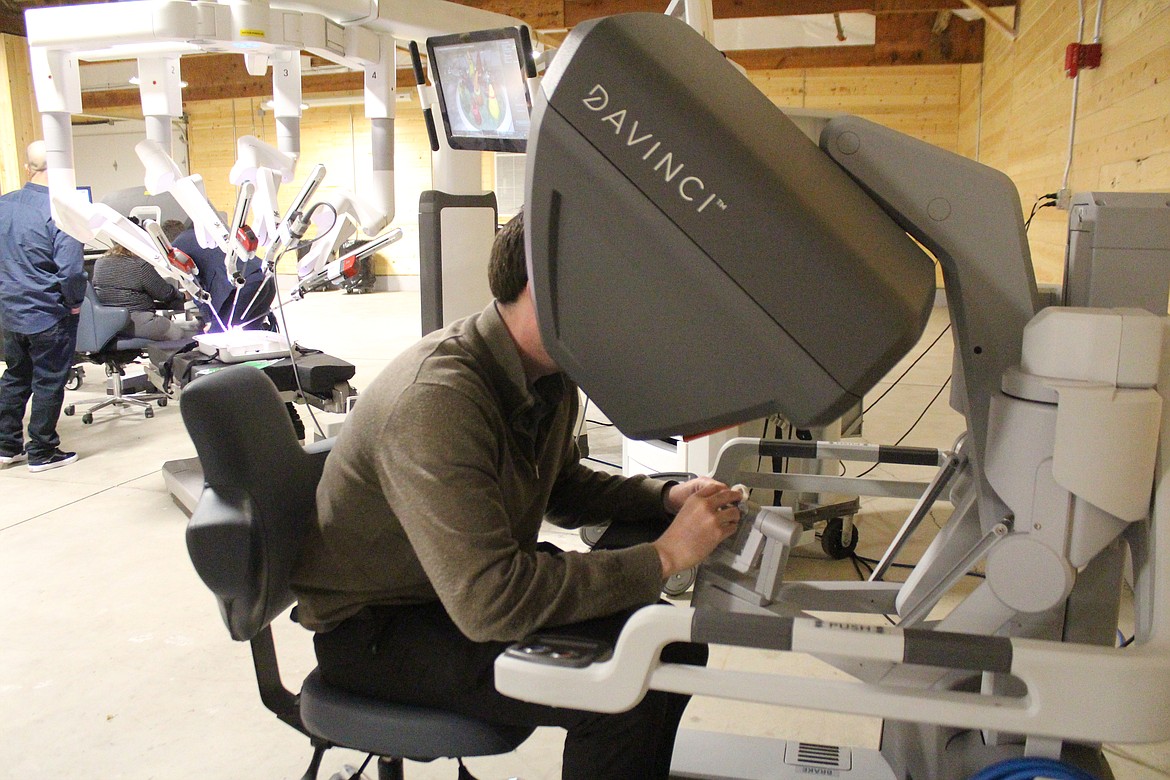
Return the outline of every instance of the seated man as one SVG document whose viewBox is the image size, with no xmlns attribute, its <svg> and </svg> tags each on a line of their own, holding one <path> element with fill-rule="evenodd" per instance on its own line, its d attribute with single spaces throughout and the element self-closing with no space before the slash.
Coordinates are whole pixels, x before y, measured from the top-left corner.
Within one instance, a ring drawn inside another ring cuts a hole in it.
<svg viewBox="0 0 1170 780">
<path fill-rule="evenodd" d="M 275 294 L 275 286 L 271 280 L 266 279 L 261 260 L 255 257 L 248 260 L 241 271 L 244 283 L 238 290 L 225 266 L 225 253 L 217 247 L 205 248 L 199 244 L 193 227 L 176 233 L 169 220 L 163 227 L 175 248 L 184 252 L 192 258 L 199 270 L 196 281 L 211 297 L 210 303 L 196 302 L 201 314 L 208 326 L 208 332 L 218 332 L 238 326 L 253 329 L 271 329 L 270 310 Z"/>
<path fill-rule="evenodd" d="M 110 252 L 98 258 L 94 266 L 93 285 L 98 301 L 104 305 L 128 308 L 130 312 L 131 324 L 122 334 L 128 337 L 149 339 L 155 341 L 169 341 L 189 338 L 200 330 L 202 324 L 193 320 L 176 320 L 157 311 L 180 307 L 186 296 L 178 289 L 169 283 L 147 262 L 115 243 Z"/>
<path fill-rule="evenodd" d="M 665 578 L 698 564 L 737 527 L 739 493 L 705 477 L 682 484 L 598 473 L 582 465 L 574 434 L 579 392 L 543 349 L 527 276 L 521 215 L 498 232 L 490 256 L 489 279 L 495 300 L 482 311 L 431 334 L 394 360 L 362 394 L 328 459 L 317 494 L 319 518 L 292 576 L 301 623 L 314 631 L 317 657 L 324 680 L 337 687 L 397 702 L 445 709 L 500 724 L 567 728 L 561 777 L 578 780 L 665 780 L 687 695 L 652 691 L 629 713 L 603 714 L 534 705 L 502 696 L 493 685 L 494 660 L 509 644 L 543 629 L 613 642 L 631 611 L 657 601 Z M 606 521 L 670 525 L 655 541 L 623 549 L 584 553 L 541 550 L 536 539 L 544 519 L 569 528 Z M 701 664 L 706 662 L 706 647 L 678 643 L 663 650 L 664 661 Z"/>
</svg>

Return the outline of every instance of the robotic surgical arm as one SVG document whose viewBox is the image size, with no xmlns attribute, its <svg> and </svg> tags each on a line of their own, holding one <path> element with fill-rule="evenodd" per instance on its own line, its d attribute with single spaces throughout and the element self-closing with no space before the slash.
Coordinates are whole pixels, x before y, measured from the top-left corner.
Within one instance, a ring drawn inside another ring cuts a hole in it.
<svg viewBox="0 0 1170 780">
<path fill-rule="evenodd" d="M 149 193 L 169 192 L 191 219 L 197 242 L 205 248 L 216 246 L 225 253 L 225 264 L 228 276 L 239 288 L 244 281 L 238 270 L 237 262 L 246 263 L 253 255 L 257 247 L 256 237 L 245 221 L 254 188 L 253 183 L 245 181 L 241 187 L 233 220 L 230 226 L 225 224 L 205 194 L 202 177 L 198 175 L 184 176 L 176 163 L 159 143 L 146 138 L 134 147 L 145 169 L 144 186 Z M 159 231 L 155 238 L 173 259 L 174 251 Z M 186 262 L 192 266 L 193 262 L 188 258 Z"/>
<path fill-rule="evenodd" d="M 291 295 L 294 299 L 302 297 L 305 292 L 356 275 L 360 261 L 401 238 L 401 229 L 390 230 L 356 250 L 332 261 L 339 245 L 354 233 L 357 220 L 366 228 L 382 228 L 389 217 L 364 205 L 349 193 L 335 193 L 327 199 L 311 203 L 326 174 L 324 166 L 316 164 L 284 214 L 278 211 L 277 200 L 280 184 L 293 180 L 295 165 L 293 157 L 252 136 L 244 136 L 237 143 L 239 156 L 229 178 L 240 188 L 230 225 L 225 225 L 204 194 L 200 176 L 181 177 L 178 167 L 158 144 L 144 139 L 136 148 L 147 169 L 146 186 L 150 191 L 168 191 L 175 195 L 194 222 L 201 245 L 218 247 L 224 251 L 227 274 L 238 288 L 245 284 L 241 268 L 263 245 L 266 276 L 271 276 L 282 253 L 298 245 L 312 225 L 319 233 L 310 243 L 306 257 L 297 265 L 300 282 Z M 248 214 L 252 213 L 254 228 L 247 224 Z"/>
<path fill-rule="evenodd" d="M 243 136 L 237 140 L 237 161 L 232 167 L 229 178 L 232 184 L 241 187 L 249 184 L 252 189 L 251 204 L 254 214 L 252 227 L 259 245 L 266 245 L 276 235 L 281 216 L 277 200 L 280 184 L 292 182 L 295 172 L 295 158 L 253 136 Z"/>
<path fill-rule="evenodd" d="M 200 287 L 196 280 L 197 271 L 190 259 L 172 247 L 156 224 L 150 232 L 105 204 L 92 204 L 79 196 L 52 199 L 54 217 L 61 229 L 85 243 L 113 241 L 150 263 L 162 277 L 175 280 L 183 290 L 196 300 L 207 302 L 211 296 Z"/>
<path fill-rule="evenodd" d="M 134 147 L 145 169 L 144 184 L 147 191 L 153 194 L 170 193 L 191 219 L 200 245 L 206 247 L 214 245 L 226 252 L 236 251 L 236 240 L 206 196 L 202 177 L 196 174 L 184 176 L 176 163 L 159 143 L 145 138 Z"/>
<path fill-rule="evenodd" d="M 311 224 L 313 214 L 325 204 L 319 203 L 310 205 L 310 200 L 324 179 L 326 172 L 325 165 L 317 164 L 303 183 L 302 187 L 269 237 L 265 253 L 265 262 L 266 272 L 270 274 L 275 272 L 276 264 L 284 252 L 292 248 L 303 238 Z"/>
<path fill-rule="evenodd" d="M 401 238 L 404 232 L 399 228 L 393 228 L 359 247 L 331 262 L 327 263 L 317 270 L 312 270 L 301 276 L 301 281 L 291 294 L 293 299 L 301 299 L 307 292 L 352 278 L 360 272 L 360 263 Z"/>
<path fill-rule="evenodd" d="M 368 235 L 377 235 L 387 224 L 388 218 L 385 213 L 370 207 L 352 193 L 344 191 L 334 191 L 323 199 L 332 215 L 320 210 L 315 211 L 311 219 L 317 230 L 317 236 L 304 255 L 298 261 L 298 275 L 305 291 L 313 289 L 316 283 L 312 281 L 325 267 L 333 262 L 344 242 L 354 235 L 359 227 Z M 382 246 L 392 242 L 386 241 Z"/>
<path fill-rule="evenodd" d="M 277 210 L 277 197 L 280 184 L 293 179 L 295 162 L 292 157 L 249 135 L 238 140 L 239 157 L 231 172 L 231 181 L 240 187 L 231 223 L 226 225 L 206 196 L 201 176 L 183 176 L 177 164 L 157 142 L 147 139 L 135 145 L 146 172 L 144 184 L 149 192 L 170 192 L 191 218 L 200 246 L 216 246 L 224 252 L 226 273 L 238 289 L 245 281 L 241 268 L 255 253 L 261 243 L 265 243 L 265 274 L 271 276 L 282 253 L 302 239 L 311 224 L 322 221 L 315 214 L 328 210 L 336 212 L 336 206 L 322 202 L 310 205 L 310 200 L 325 177 L 324 165 L 314 167 L 286 212 L 281 216 Z M 158 250 L 181 270 L 184 264 L 157 228 L 151 235 Z M 352 256 L 318 274 L 326 280 L 331 276 L 353 275 L 356 262 Z M 246 223 L 249 211 L 255 215 L 255 231 Z M 335 226 L 342 221 L 334 217 Z M 186 264 L 195 266 L 187 257 Z M 390 243 L 384 239 L 379 246 Z"/>
<path fill-rule="evenodd" d="M 245 136 L 238 140 L 238 159 L 231 172 L 231 182 L 242 188 L 233 223 L 243 225 L 244 214 L 250 207 L 254 216 L 251 232 L 245 237 L 266 248 L 265 252 L 270 273 L 280 255 L 300 242 L 312 225 L 317 233 L 298 262 L 298 286 L 292 295 L 299 297 L 308 291 L 356 273 L 356 262 L 399 238 L 402 231 L 391 231 L 375 238 L 376 247 L 371 249 L 368 244 L 356 252 L 337 258 L 338 248 L 360 228 L 368 234 L 376 234 L 386 226 L 392 215 L 385 206 L 370 205 L 352 193 L 337 190 L 313 204 L 309 203 L 324 179 L 325 169 L 319 165 L 314 168 L 288 210 L 282 216 L 277 205 L 279 185 L 292 181 L 296 162 L 291 156 L 252 136 Z"/>
</svg>

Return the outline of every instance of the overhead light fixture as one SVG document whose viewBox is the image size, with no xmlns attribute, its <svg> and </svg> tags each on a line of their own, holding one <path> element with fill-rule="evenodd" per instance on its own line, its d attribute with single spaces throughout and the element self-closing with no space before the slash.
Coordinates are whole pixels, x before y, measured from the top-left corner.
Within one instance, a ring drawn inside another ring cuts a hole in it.
<svg viewBox="0 0 1170 780">
<path fill-rule="evenodd" d="M 716 19 L 714 23 L 714 45 L 722 51 L 815 47 L 873 45 L 875 41 L 875 16 L 867 13 L 839 13 L 760 17 L 732 19 Z"/>
<path fill-rule="evenodd" d="M 270 112 L 275 110 L 275 102 L 270 99 L 261 104 L 261 109 Z M 307 102 L 301 102 L 300 107 L 302 112 L 311 107 L 311 105 L 320 105 Z"/>
<path fill-rule="evenodd" d="M 141 82 L 140 78 L 136 74 L 128 79 L 129 84 L 136 86 L 140 86 Z M 185 81 L 180 81 L 178 86 L 182 89 L 186 88 L 190 85 Z"/>
</svg>

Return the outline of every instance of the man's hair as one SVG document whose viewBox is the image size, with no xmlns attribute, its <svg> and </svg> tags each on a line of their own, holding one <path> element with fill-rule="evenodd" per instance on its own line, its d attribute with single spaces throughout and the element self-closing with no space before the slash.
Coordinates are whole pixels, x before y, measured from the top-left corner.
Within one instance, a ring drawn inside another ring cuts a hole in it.
<svg viewBox="0 0 1170 780">
<path fill-rule="evenodd" d="M 26 163 L 30 173 L 39 173 L 47 170 L 47 164 L 46 147 L 44 141 L 38 140 L 30 144 L 27 149 L 27 158 Z"/>
<path fill-rule="evenodd" d="M 515 303 L 528 281 L 527 265 L 524 243 L 524 226 L 523 215 L 521 211 L 499 230 L 494 239 L 490 254 L 488 272 L 490 290 L 497 301 L 504 304 Z"/>
<path fill-rule="evenodd" d="M 170 219 L 164 221 L 161 226 L 164 234 L 169 241 L 173 242 L 185 229 L 185 225 L 181 220 Z"/>
</svg>

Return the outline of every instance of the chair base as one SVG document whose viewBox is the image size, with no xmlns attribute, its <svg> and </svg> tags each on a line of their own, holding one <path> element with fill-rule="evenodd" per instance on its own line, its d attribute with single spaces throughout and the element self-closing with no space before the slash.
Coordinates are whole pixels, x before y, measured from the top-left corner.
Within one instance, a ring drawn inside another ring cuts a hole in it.
<svg viewBox="0 0 1170 780">
<path fill-rule="evenodd" d="M 153 400 L 160 407 L 166 406 L 169 397 L 163 392 L 147 392 L 127 394 L 123 393 L 123 371 L 120 366 L 114 367 L 107 365 L 107 373 L 113 380 L 113 393 L 107 397 L 89 400 L 67 405 L 62 412 L 68 417 L 76 413 L 77 407 L 90 407 L 82 416 L 83 424 L 92 424 L 94 412 L 110 407 L 123 408 L 138 408 L 144 410 L 144 417 L 150 418 L 154 417 Z"/>
<path fill-rule="evenodd" d="M 378 780 L 405 780 L 403 759 L 399 758 L 392 758 L 380 757 L 378 760 Z"/>
<path fill-rule="evenodd" d="M 398 757 L 377 757 L 377 780 L 405 780 L 403 759 Z M 319 771 L 325 752 L 334 745 L 313 740 L 314 752 L 309 766 L 300 780 L 319 780 Z M 334 774 L 334 778 L 343 777 L 347 780 L 365 780 L 364 770 L 373 756 L 369 756 L 357 770 L 347 765 L 343 771 L 353 771 L 347 778 L 343 773 Z"/>
</svg>

